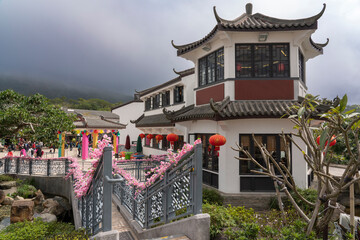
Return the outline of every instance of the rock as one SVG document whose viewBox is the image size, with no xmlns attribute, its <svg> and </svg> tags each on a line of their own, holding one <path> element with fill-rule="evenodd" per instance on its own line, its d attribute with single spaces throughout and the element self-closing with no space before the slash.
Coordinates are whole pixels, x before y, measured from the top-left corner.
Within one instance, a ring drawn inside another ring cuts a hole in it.
<svg viewBox="0 0 360 240">
<path fill-rule="evenodd" d="M 45 199 L 43 194 L 40 189 L 35 193 L 35 197 L 32 199 L 34 202 L 34 203 L 36 206 L 42 204 Z"/>
<path fill-rule="evenodd" d="M 44 211 L 43 209 L 42 214 L 45 213 L 49 213 L 53 214 L 57 216 L 63 213 L 65 210 L 58 202 L 51 198 L 50 199 L 46 199 L 43 203 Z"/>
<path fill-rule="evenodd" d="M 2 204 L 6 196 L 3 190 L 0 190 L 0 204 Z"/>
<path fill-rule="evenodd" d="M 17 196 L 13 199 L 16 200 L 24 200 L 24 198 L 20 196 Z"/>
<path fill-rule="evenodd" d="M 7 217 L 3 219 L 0 223 L 0 231 L 10 225 L 10 217 Z"/>
<path fill-rule="evenodd" d="M 0 189 L 9 189 L 13 187 L 16 187 L 16 181 L 8 181 L 4 182 L 1 182 L 0 185 Z"/>
<path fill-rule="evenodd" d="M 2 203 L 4 205 L 12 205 L 14 201 L 14 199 L 8 196 L 7 195 Z"/>
<path fill-rule="evenodd" d="M 66 198 L 58 196 L 55 196 L 53 199 L 59 203 L 64 209 L 66 211 L 72 210 L 71 209 L 72 207 L 68 200 Z"/>
<path fill-rule="evenodd" d="M 53 214 L 47 213 L 43 213 L 45 214 L 40 214 L 39 216 L 42 220 L 44 222 L 55 222 L 57 221 L 57 217 Z"/>
<path fill-rule="evenodd" d="M 33 220 L 34 210 L 34 202 L 32 201 L 27 201 L 17 200 L 12 204 L 11 211 L 10 222 L 12 223 L 21 222 L 27 220 L 27 221 L 31 221 Z"/>
</svg>

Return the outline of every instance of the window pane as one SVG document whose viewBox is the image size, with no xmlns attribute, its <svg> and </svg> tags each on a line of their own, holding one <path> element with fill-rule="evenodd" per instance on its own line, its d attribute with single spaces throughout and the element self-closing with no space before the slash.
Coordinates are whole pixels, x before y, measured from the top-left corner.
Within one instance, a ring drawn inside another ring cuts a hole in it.
<svg viewBox="0 0 360 240">
<path fill-rule="evenodd" d="M 305 83 L 305 63 L 303 55 L 299 49 L 299 77 L 301 81 Z"/>
<path fill-rule="evenodd" d="M 272 60 L 273 58 L 272 66 L 273 76 L 276 77 L 288 77 L 289 75 L 289 52 L 288 45 L 286 44 L 274 44 L 276 45 L 272 45 Z"/>
<path fill-rule="evenodd" d="M 251 161 L 245 161 L 241 160 L 240 163 L 240 174 L 250 174 L 251 165 Z M 241 136 L 240 140 L 240 144 L 246 151 L 250 151 L 250 136 L 248 136 L 244 135 L 246 136 Z M 241 152 L 240 153 L 240 157 L 245 158 L 247 158 L 247 156 Z"/>
<path fill-rule="evenodd" d="M 267 45 L 255 45 L 254 48 L 254 76 L 257 77 L 270 77 L 270 55 L 269 46 Z"/>
<path fill-rule="evenodd" d="M 216 74 L 216 81 L 219 81 L 224 79 L 224 51 L 225 50 L 221 49 L 217 51 L 216 66 L 217 69 Z"/>
<path fill-rule="evenodd" d="M 251 46 L 249 45 L 237 45 L 236 48 L 236 57 L 235 55 L 236 61 L 236 77 L 251 77 L 252 75 L 252 61 Z"/>
<path fill-rule="evenodd" d="M 200 86 L 205 85 L 206 85 L 206 58 L 203 58 L 199 60 L 199 84 Z"/>
<path fill-rule="evenodd" d="M 208 83 L 216 82 L 215 81 L 215 53 L 211 53 L 213 54 L 208 55 L 207 59 L 208 65 L 208 69 L 207 67 L 208 73 L 207 71 L 208 77 Z"/>
</svg>

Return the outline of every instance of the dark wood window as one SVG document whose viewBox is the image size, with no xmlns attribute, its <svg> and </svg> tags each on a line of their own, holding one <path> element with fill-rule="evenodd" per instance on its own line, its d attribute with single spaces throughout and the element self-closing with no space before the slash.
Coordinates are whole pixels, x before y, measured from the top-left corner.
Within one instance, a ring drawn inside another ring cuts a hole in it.
<svg viewBox="0 0 360 240">
<path fill-rule="evenodd" d="M 250 161 L 240 161 L 239 167 L 240 181 L 240 191 L 273 191 L 274 189 L 272 180 L 264 175 L 258 174 L 251 172 L 251 170 L 262 171 L 262 169 Z M 287 167 L 288 163 L 285 151 L 286 149 L 285 144 L 282 139 L 279 135 L 274 135 L 269 134 L 265 135 L 255 135 L 255 138 L 258 143 L 266 145 L 267 150 L 271 153 L 273 158 L 278 162 L 283 162 Z M 240 135 L 239 138 L 240 145 L 243 145 L 244 149 L 249 151 L 252 156 L 263 166 L 265 166 L 265 163 L 259 148 L 256 145 L 252 135 Z M 239 156 L 245 158 L 246 156 L 242 153 L 240 151 Z M 276 169 L 276 173 L 279 174 L 277 171 Z"/>
<path fill-rule="evenodd" d="M 167 135 L 161 135 L 163 136 L 162 145 L 162 150 L 167 150 L 167 149 L 171 147 L 169 146 L 170 144 L 167 140 L 167 138 L 166 140 Z"/>
<path fill-rule="evenodd" d="M 280 43 L 278 44 L 236 44 L 235 53 L 235 59 L 236 63 L 235 66 L 236 78 L 244 78 L 255 77 L 259 78 L 266 77 L 268 78 L 273 77 L 290 77 L 289 50 L 289 44 Z"/>
<path fill-rule="evenodd" d="M 182 103 L 184 99 L 183 98 L 183 86 L 176 86 L 174 89 L 174 104 L 177 103 Z"/>
<path fill-rule="evenodd" d="M 149 99 L 146 99 L 145 104 L 145 110 L 150 110 L 151 108 L 151 98 L 147 98 Z"/>
<path fill-rule="evenodd" d="M 305 82 L 305 64 L 304 57 L 300 50 L 299 51 L 299 78 L 304 84 Z"/>
<path fill-rule="evenodd" d="M 222 48 L 200 59 L 199 60 L 199 86 L 203 86 L 214 82 L 219 81 L 224 79 L 224 49 Z"/>
<path fill-rule="evenodd" d="M 214 150 L 214 146 L 212 146 L 209 142 L 209 138 L 214 134 L 195 134 L 195 139 L 196 139 L 200 138 L 202 142 L 203 162 L 203 183 L 209 185 L 213 187 L 218 188 L 218 180 L 219 162 L 218 157 Z"/>
<path fill-rule="evenodd" d="M 153 134 L 154 136 L 153 140 L 153 144 L 152 147 L 155 148 L 159 149 L 159 143 L 156 139 L 155 136 L 159 134 Z"/>
<path fill-rule="evenodd" d="M 162 94 L 162 105 L 163 107 L 171 105 L 170 104 L 170 91 L 166 91 L 166 92 Z"/>
<path fill-rule="evenodd" d="M 160 100 L 161 94 L 157 94 L 153 99 L 153 109 L 156 109 L 160 107 Z"/>
</svg>

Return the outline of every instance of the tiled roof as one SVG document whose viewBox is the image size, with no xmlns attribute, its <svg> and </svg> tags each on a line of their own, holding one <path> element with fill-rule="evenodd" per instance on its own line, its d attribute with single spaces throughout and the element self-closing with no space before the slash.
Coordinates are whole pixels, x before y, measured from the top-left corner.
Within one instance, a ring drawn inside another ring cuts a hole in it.
<svg viewBox="0 0 360 240">
<path fill-rule="evenodd" d="M 207 42 L 214 37 L 217 31 L 283 31 L 292 30 L 317 29 L 317 21 L 323 14 L 327 5 L 325 3 L 323 9 L 319 13 L 314 16 L 307 18 L 290 20 L 288 19 L 280 19 L 267 16 L 260 13 L 252 14 L 251 11 L 253 10 L 247 10 L 247 13 L 242 14 L 241 16 L 233 20 L 226 20 L 221 18 L 217 13 L 214 6 L 214 14 L 217 21 L 217 25 L 213 28 L 211 32 L 202 39 L 189 44 L 181 45 L 175 45 L 172 40 L 172 44 L 177 50 L 177 54 L 181 55 L 194 49 L 198 47 Z M 252 9 L 252 5 L 251 5 L 249 9 Z M 247 8 L 248 8 L 249 4 L 248 3 Z"/>
<path fill-rule="evenodd" d="M 145 116 L 143 115 L 138 118 L 137 120 L 133 121 L 130 122 L 135 123 L 137 128 L 142 127 L 155 127 L 170 126 L 174 126 L 174 122 L 173 124 L 169 119 L 168 120 L 164 114 L 155 114 L 157 115 Z"/>
<path fill-rule="evenodd" d="M 79 120 L 74 122 L 75 127 L 78 128 L 93 128 L 114 129 L 122 129 L 126 128 L 126 125 L 119 123 L 119 116 L 116 114 L 110 112 L 104 111 L 87 110 L 81 109 L 65 109 L 65 112 L 69 113 L 76 114 Z"/>
<path fill-rule="evenodd" d="M 191 120 L 204 119 L 210 119 L 215 120 L 216 115 L 214 111 L 210 106 L 209 104 L 205 105 L 204 105 L 196 107 L 193 105 L 183 108 L 177 111 L 170 112 L 165 109 L 163 111 L 167 118 L 175 122 Z"/>
<path fill-rule="evenodd" d="M 299 102 L 291 100 L 252 100 L 232 101 L 231 102 L 228 97 L 220 103 L 211 102 L 210 105 L 214 111 L 218 114 L 223 118 L 261 117 L 280 117 L 288 113 L 292 114 L 296 114 L 297 110 L 290 108 L 295 104 Z"/>
</svg>

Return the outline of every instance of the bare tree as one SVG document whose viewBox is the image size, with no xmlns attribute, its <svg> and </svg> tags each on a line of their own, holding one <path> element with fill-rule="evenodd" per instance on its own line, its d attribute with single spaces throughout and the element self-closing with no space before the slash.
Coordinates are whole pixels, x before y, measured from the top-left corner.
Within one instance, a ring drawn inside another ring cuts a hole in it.
<svg viewBox="0 0 360 240">
<path fill-rule="evenodd" d="M 273 180 L 277 193 L 280 210 L 284 213 L 281 200 L 280 192 L 283 192 L 289 199 L 291 203 L 304 221 L 308 223 L 307 230 L 307 236 L 315 229 L 318 233 L 323 232 L 328 233 L 328 226 L 337 204 L 336 203 L 340 193 L 359 180 L 358 169 L 360 165 L 360 144 L 358 139 L 360 123 L 360 115 L 352 110 L 346 112 L 347 97 L 346 95 L 341 99 L 334 100 L 330 105 L 324 105 L 322 101 L 315 97 L 308 95 L 301 104 L 294 105 L 292 110 L 295 110 L 296 115 L 287 115 L 290 120 L 294 123 L 295 132 L 290 136 L 283 133 L 280 136 L 286 147 L 286 153 L 287 163 L 278 162 L 273 156 L 273 152 L 269 152 L 264 144 L 257 142 L 253 134 L 254 143 L 260 150 L 265 164 L 261 164 L 248 151 L 238 144 L 235 150 L 241 152 L 245 157 L 236 158 L 243 161 L 250 161 L 256 165 L 261 171 L 252 170 L 253 173 L 269 176 Z M 303 159 L 312 170 L 318 181 L 317 189 L 318 197 L 315 202 L 310 202 L 298 191 L 293 177 L 291 173 L 290 146 L 290 142 L 303 153 Z M 330 174 L 329 170 L 332 154 L 330 150 L 330 145 L 340 136 L 343 138 L 350 158 L 349 162 L 340 178 L 336 178 Z M 290 192 L 291 191 L 305 203 L 314 208 L 314 211 L 307 215 L 303 209 L 296 203 Z M 298 143 L 294 140 L 294 136 L 300 138 L 305 144 L 307 150 L 301 148 Z M 317 127 L 312 126 L 313 119 L 320 119 L 324 121 Z M 317 144 L 316 138 L 314 133 L 318 133 L 320 137 Z M 319 214 L 322 205 L 327 210 Z"/>
</svg>

